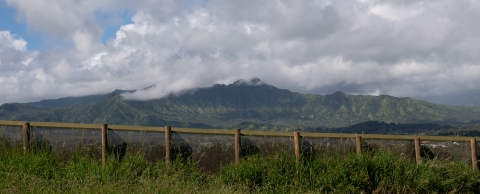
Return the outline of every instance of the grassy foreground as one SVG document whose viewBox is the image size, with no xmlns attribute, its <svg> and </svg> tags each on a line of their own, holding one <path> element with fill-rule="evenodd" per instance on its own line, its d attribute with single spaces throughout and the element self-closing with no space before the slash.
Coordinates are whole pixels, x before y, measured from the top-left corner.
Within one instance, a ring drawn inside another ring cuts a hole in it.
<svg viewBox="0 0 480 194">
<path fill-rule="evenodd" d="M 39 151 L 25 154 L 18 148 L 0 150 L 0 193 L 7 193 L 363 193 L 475 193 L 480 191 L 480 172 L 472 170 L 471 166 L 465 161 L 448 162 L 441 160 L 428 160 L 417 166 L 410 158 L 401 157 L 389 151 L 373 154 L 341 156 L 333 152 L 313 160 L 296 163 L 294 158 L 285 154 L 278 154 L 265 158 L 254 156 L 250 156 L 238 165 L 232 164 L 224 166 L 216 174 L 208 174 L 201 171 L 195 164 L 175 162 L 169 165 L 164 162 L 150 163 L 140 154 L 135 154 L 126 155 L 122 162 L 118 162 L 112 156 L 104 168 L 99 160 L 80 154 L 62 154 Z"/>
</svg>

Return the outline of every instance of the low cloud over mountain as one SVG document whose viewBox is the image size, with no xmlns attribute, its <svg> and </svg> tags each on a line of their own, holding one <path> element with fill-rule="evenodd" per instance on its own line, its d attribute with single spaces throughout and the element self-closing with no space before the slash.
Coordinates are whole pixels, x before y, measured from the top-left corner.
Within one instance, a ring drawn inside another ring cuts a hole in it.
<svg viewBox="0 0 480 194">
<path fill-rule="evenodd" d="M 55 3 L 45 0 L 30 1 L 18 0 L 6 0 L 0 8 L 13 10 L 10 20 L 26 28 L 31 33 L 38 34 L 46 48 L 31 49 L 27 31 L 21 34 L 5 22 L 0 27 L 0 103 L 36 101 L 71 96 L 79 96 L 109 92 L 115 89 L 136 89 L 156 85 L 153 89 L 140 93 L 132 94 L 131 98 L 153 99 L 199 87 L 207 87 L 213 84 L 228 84 L 240 79 L 249 79 L 253 76 L 258 76 L 268 84 L 298 92 L 306 93 L 327 94 L 340 91 L 350 94 L 386 94 L 399 97 L 428 97 L 461 94 L 469 95 L 480 91 L 480 27 L 476 18 L 480 18 L 480 4 L 476 1 L 369 1 L 361 0 L 335 1 L 323 0 L 294 1 L 241 1 L 219 0 L 195 1 L 143 0 L 135 1 L 89 0 L 83 1 L 67 0 Z M 455 104 L 455 98 L 444 103 Z"/>
<path fill-rule="evenodd" d="M 172 94 L 158 99 L 144 100 L 124 99 L 120 96 L 134 91 L 117 91 L 104 95 L 99 95 L 43 101 L 35 103 L 23 104 L 13 103 L 0 106 L 0 120 L 17 120 L 98 123 L 157 126 L 170 125 L 178 127 L 216 127 L 220 128 L 247 127 L 273 129 L 287 129 L 326 127 L 344 127 L 367 121 L 375 121 L 391 123 L 427 123 L 450 124 L 473 124 L 479 122 L 480 114 L 480 108 L 472 107 L 458 107 L 434 104 L 409 98 L 400 98 L 384 95 L 377 96 L 351 95 L 339 92 L 328 95 L 309 95 L 297 93 L 267 85 L 258 79 L 248 81 L 240 80 L 228 85 L 218 84 L 209 87 L 190 90 L 180 94 Z"/>
</svg>

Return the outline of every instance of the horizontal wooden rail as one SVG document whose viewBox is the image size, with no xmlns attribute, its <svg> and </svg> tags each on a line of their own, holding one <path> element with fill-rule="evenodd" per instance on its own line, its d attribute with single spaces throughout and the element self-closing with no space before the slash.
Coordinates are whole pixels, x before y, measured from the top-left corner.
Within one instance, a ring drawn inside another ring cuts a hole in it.
<svg viewBox="0 0 480 194">
<path fill-rule="evenodd" d="M 473 139 L 480 142 L 480 137 L 471 137 L 449 136 L 429 136 L 407 135 L 392 135 L 370 134 L 361 134 L 327 133 L 322 133 L 302 132 L 301 136 L 305 138 L 355 138 L 360 135 L 362 139 L 395 140 L 414 140 L 415 138 L 419 138 L 423 141 L 463 141 L 467 142 Z M 31 127 L 79 129 L 100 130 L 102 129 L 102 124 L 90 124 L 68 123 L 44 122 L 29 122 Z M 234 135 L 236 130 L 216 129 L 183 128 L 176 128 L 172 127 L 172 132 L 181 133 L 201 134 L 218 135 Z M 127 131 L 158 132 L 163 132 L 165 131 L 164 127 L 146 126 L 113 125 L 107 125 L 110 130 Z M 242 130 L 241 134 L 245 136 L 254 136 L 277 137 L 294 137 L 294 133 L 290 132 L 258 131 L 252 130 Z M 29 121 L 10 121 L 0 120 L 0 126 L 5 126 L 22 127 L 23 123 L 27 123 Z"/>
<path fill-rule="evenodd" d="M 102 126 L 102 124 L 86 124 L 70 123 L 66 123 L 46 122 L 29 122 L 31 127 L 36 127 L 55 128 L 59 128 L 66 129 L 64 128 L 71 129 L 84 129 L 101 130 Z M 29 121 L 6 121 L 0 120 L 0 125 L 7 126 L 21 126 L 24 124 L 22 123 L 26 123 Z"/>
<path fill-rule="evenodd" d="M 189 128 L 176 128 L 172 127 L 172 131 L 179 133 L 188 133 L 199 134 L 203 134 L 222 135 L 234 135 L 235 133 L 235 131 L 234 130 L 216 129 L 207 129 Z"/>
<path fill-rule="evenodd" d="M 157 132 L 163 132 L 165 131 L 164 127 L 159 127 L 141 126 L 136 126 L 118 125 L 109 125 L 109 129 L 113 130 L 124 131 L 140 131 Z"/>
</svg>

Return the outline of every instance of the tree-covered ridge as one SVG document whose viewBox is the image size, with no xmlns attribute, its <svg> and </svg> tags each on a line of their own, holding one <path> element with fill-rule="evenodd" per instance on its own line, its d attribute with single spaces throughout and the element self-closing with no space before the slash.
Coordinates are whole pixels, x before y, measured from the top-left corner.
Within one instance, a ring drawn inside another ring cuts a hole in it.
<svg viewBox="0 0 480 194">
<path fill-rule="evenodd" d="M 169 125 L 181 127 L 211 127 L 226 128 L 248 126 L 270 126 L 277 129 L 297 127 L 326 127 L 330 128 L 339 127 L 344 127 L 368 121 L 379 121 L 389 123 L 437 123 L 441 124 L 474 123 L 480 121 L 480 108 L 472 107 L 458 107 L 435 104 L 424 101 L 408 98 L 400 98 L 384 95 L 379 96 L 349 95 L 339 92 L 329 95 L 302 94 L 264 84 L 248 84 L 248 82 L 238 82 L 228 85 L 217 85 L 207 88 L 201 88 L 187 92 L 182 95 L 172 95 L 159 99 L 144 101 L 138 101 L 124 100 L 119 93 L 93 102 L 83 103 L 55 108 L 40 108 L 31 106 L 27 104 L 5 104 L 0 107 L 0 119 L 7 120 L 51 121 L 60 122 L 93 123 L 103 123 L 137 125 L 151 125 L 156 126 Z"/>
<path fill-rule="evenodd" d="M 327 132 L 344 133 L 367 134 L 424 134 L 437 131 L 450 130 L 455 130 L 456 128 L 449 125 L 442 125 L 431 123 L 419 123 L 413 124 L 393 123 L 389 123 L 374 121 L 368 121 L 360 123 L 346 127 L 334 128 L 317 128 L 316 131 L 319 132 Z"/>
</svg>

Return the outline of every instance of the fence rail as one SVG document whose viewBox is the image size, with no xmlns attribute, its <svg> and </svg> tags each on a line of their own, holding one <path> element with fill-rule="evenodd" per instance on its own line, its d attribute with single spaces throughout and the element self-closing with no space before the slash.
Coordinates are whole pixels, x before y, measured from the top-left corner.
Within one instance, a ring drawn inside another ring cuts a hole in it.
<svg viewBox="0 0 480 194">
<path fill-rule="evenodd" d="M 443 136 L 431 136 L 409 135 L 393 135 L 371 134 L 354 134 L 332 133 L 290 132 L 278 132 L 266 131 L 244 130 L 209 129 L 189 128 L 177 128 L 168 126 L 164 127 L 146 126 L 113 125 L 101 124 L 90 124 L 68 123 L 44 122 L 12 121 L 0 120 L 0 126 L 23 127 L 24 139 L 24 149 L 27 150 L 28 146 L 30 127 L 69 129 L 77 129 L 102 130 L 102 140 L 106 139 L 108 130 L 119 131 L 159 132 L 165 132 L 166 145 L 170 145 L 170 132 L 197 134 L 224 135 L 235 135 L 235 157 L 237 164 L 240 159 L 240 136 L 253 136 L 276 137 L 293 137 L 295 141 L 295 156 L 300 159 L 299 146 L 299 138 L 351 138 L 356 140 L 357 154 L 361 154 L 361 143 L 362 139 L 400 140 L 411 140 L 415 142 L 415 149 L 417 162 L 420 162 L 420 141 L 447 141 L 470 142 L 472 157 L 472 167 L 477 170 L 476 142 L 480 137 Z M 106 144 L 102 142 L 102 160 L 106 161 Z M 171 157 L 168 155 L 170 146 L 166 146 L 167 159 Z"/>
<path fill-rule="evenodd" d="M 445 136 L 434 136 L 412 135 L 394 135 L 372 134 L 354 134 L 332 133 L 322 133 L 302 132 L 301 136 L 305 138 L 355 138 L 356 136 L 360 136 L 364 139 L 402 140 L 414 140 L 415 138 L 419 138 L 423 141 L 470 141 L 471 139 L 480 140 L 480 137 Z M 21 127 L 25 123 L 30 123 L 31 127 L 55 128 L 68 129 L 77 129 L 100 130 L 102 129 L 102 124 L 90 124 L 68 123 L 44 122 L 13 121 L 0 120 L 0 125 Z M 235 135 L 235 130 L 219 129 L 211 129 L 189 128 L 178 128 L 172 127 L 172 132 L 182 133 L 224 135 Z M 147 126 L 115 125 L 108 125 L 109 130 L 128 131 L 157 132 L 165 132 L 165 127 Z M 257 131 L 253 130 L 242 130 L 240 134 L 247 136 L 257 136 L 280 137 L 294 137 L 294 133 L 290 132 Z"/>
</svg>

